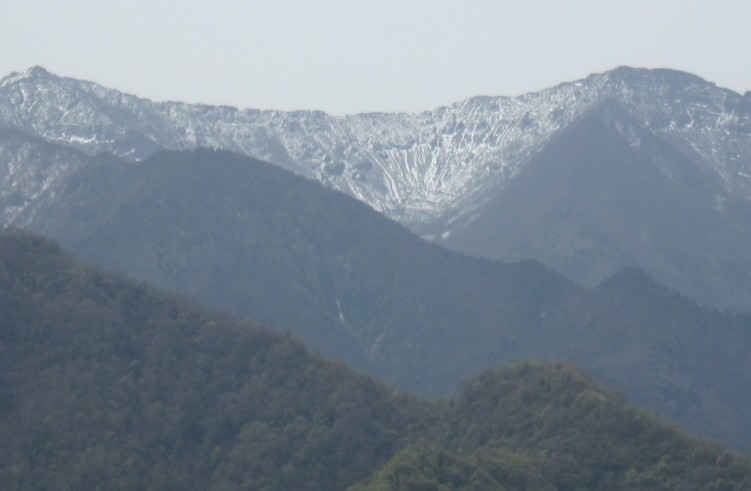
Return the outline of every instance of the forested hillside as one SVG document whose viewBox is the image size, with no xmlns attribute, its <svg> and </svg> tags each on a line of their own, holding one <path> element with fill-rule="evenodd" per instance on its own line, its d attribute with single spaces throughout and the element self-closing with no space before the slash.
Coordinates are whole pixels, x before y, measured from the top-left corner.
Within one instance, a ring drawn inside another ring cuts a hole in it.
<svg viewBox="0 0 751 491">
<path fill-rule="evenodd" d="M 751 484 L 750 462 L 709 443 L 695 440 L 629 405 L 572 367 L 559 364 L 522 364 L 477 376 L 465 383 L 460 397 L 431 403 L 402 393 L 314 354 L 293 338 L 197 306 L 184 298 L 162 294 L 143 284 L 75 262 L 52 242 L 23 232 L 5 231 L 0 238 L 0 467 L 0 486 L 4 489 L 313 489 L 478 489 L 658 489 L 747 489 Z"/>
</svg>

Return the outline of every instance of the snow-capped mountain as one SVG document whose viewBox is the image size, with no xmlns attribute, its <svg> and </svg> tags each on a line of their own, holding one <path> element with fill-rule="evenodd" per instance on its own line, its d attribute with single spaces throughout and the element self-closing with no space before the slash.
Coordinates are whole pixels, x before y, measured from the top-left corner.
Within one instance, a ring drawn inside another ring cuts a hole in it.
<svg viewBox="0 0 751 491">
<path fill-rule="evenodd" d="M 78 159 L 46 159 L 32 172 L 18 164 L 20 134 L 31 146 L 33 141 L 62 146 L 55 152 L 78 150 L 87 154 L 110 152 L 130 160 L 140 160 L 159 149 L 183 149 L 200 146 L 230 149 L 269 161 L 352 195 L 422 235 L 477 254 L 504 259 L 517 256 L 491 243 L 470 247 L 453 239 L 480 217 L 489 213 L 488 206 L 508 189 L 531 161 L 570 127 L 595 112 L 608 115 L 602 121 L 637 153 L 646 139 L 656 138 L 686 158 L 668 165 L 658 154 L 648 158 L 668 182 L 686 161 L 719 186 L 712 186 L 712 205 L 721 210 L 726 202 L 751 199 L 751 91 L 743 95 L 718 87 L 695 76 L 677 71 L 621 68 L 539 92 L 514 97 L 478 97 L 418 114 L 377 113 L 335 116 L 315 111 L 282 112 L 149 101 L 89 82 L 59 77 L 37 67 L 0 80 L 0 127 L 12 129 L 15 144 L 0 138 L 3 172 L 0 197 L 14 205 L 3 214 L 10 222 L 44 190 L 49 190 L 77 165 Z M 596 274 L 566 271 L 577 279 L 597 280 L 619 265 L 614 264 Z M 553 259 L 547 264 L 566 270 Z M 512 210 L 523 220 L 524 210 Z"/>
<path fill-rule="evenodd" d="M 744 97 L 687 74 L 663 70 L 652 71 L 623 68 L 517 98 L 479 97 L 419 114 L 362 114 L 338 117 L 311 111 L 288 112 L 247 110 L 170 102 L 156 103 L 78 80 L 57 77 L 36 66 L 25 73 L 12 74 L 0 81 L 0 121 L 53 142 L 74 146 L 88 153 L 107 151 L 131 159 L 141 159 L 159 148 L 182 149 L 200 145 L 239 151 L 274 163 L 348 193 L 401 222 L 419 230 L 421 224 L 443 222 L 465 215 L 485 201 L 502 182 L 515 174 L 558 131 L 608 99 L 618 101 L 654 133 L 699 156 L 725 180 L 729 189 L 741 189 L 751 196 L 751 94 Z"/>
<path fill-rule="evenodd" d="M 131 159 L 141 159 L 159 148 L 184 149 L 199 145 L 236 150 L 277 164 L 351 194 L 390 216 L 409 225 L 415 225 L 454 213 L 477 201 L 477 195 L 509 175 L 557 129 L 574 119 L 584 110 L 584 104 L 570 105 L 564 101 L 576 97 L 577 87 L 571 84 L 544 96 L 515 99 L 497 98 L 477 98 L 422 114 L 366 114 L 338 117 L 319 112 L 293 112 L 261 111 L 171 103 L 155 103 L 107 89 L 92 83 L 56 77 L 37 67 L 22 74 L 14 74 L 0 81 L 0 115 L 4 123 L 41 137 L 45 140 L 74 146 L 90 153 L 106 151 Z"/>
</svg>

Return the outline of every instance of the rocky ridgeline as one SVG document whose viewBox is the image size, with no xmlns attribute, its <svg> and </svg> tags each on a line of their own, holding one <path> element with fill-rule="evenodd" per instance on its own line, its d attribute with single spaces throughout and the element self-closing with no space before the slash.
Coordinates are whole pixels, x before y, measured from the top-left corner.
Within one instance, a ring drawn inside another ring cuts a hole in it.
<svg viewBox="0 0 751 491">
<path fill-rule="evenodd" d="M 373 113 L 335 117 L 318 111 L 280 112 L 167 102 L 158 103 L 108 89 L 94 83 L 59 77 L 38 67 L 10 75 L 0 82 L 0 123 L 50 143 L 62 143 L 89 153 L 108 152 L 137 161 L 160 149 L 181 149 L 204 146 L 234 150 L 274 163 L 352 195 L 419 232 L 425 224 L 440 224 L 449 230 L 452 222 L 470 217 L 473 211 L 497 193 L 500 183 L 512 176 L 558 132 L 600 104 L 616 102 L 633 116 L 632 123 L 612 122 L 636 146 L 640 145 L 633 121 L 692 155 L 722 177 L 729 190 L 751 196 L 751 97 L 723 89 L 694 76 L 675 71 L 622 68 L 539 92 L 515 97 L 478 97 L 417 114 Z M 69 166 L 53 160 L 46 171 L 52 176 L 64 174 Z M 1 184 L 4 192 L 18 180 L 11 177 Z M 56 181 L 48 177 L 42 180 L 48 187 Z"/>
</svg>

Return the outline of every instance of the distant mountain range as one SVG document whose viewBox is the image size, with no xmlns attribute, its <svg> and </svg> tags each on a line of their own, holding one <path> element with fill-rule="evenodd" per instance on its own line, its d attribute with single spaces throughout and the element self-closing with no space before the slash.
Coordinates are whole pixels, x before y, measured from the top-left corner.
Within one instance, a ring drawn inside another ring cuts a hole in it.
<svg viewBox="0 0 751 491">
<path fill-rule="evenodd" d="M 271 162 L 356 197 L 423 236 L 461 252 L 502 260 L 537 259 L 578 281 L 593 285 L 623 266 L 636 266 L 701 303 L 751 312 L 751 152 L 751 92 L 741 95 L 718 87 L 695 76 L 675 71 L 622 68 L 520 97 L 478 97 L 421 114 L 365 114 L 337 117 L 310 111 L 290 112 L 246 110 L 169 102 L 156 103 L 82 81 L 55 76 L 38 67 L 0 80 L 0 165 L 3 171 L 0 192 L 5 223 L 13 223 L 42 190 L 50 190 L 81 162 L 68 154 L 75 148 L 89 155 L 104 151 L 136 162 L 161 149 L 187 149 L 199 146 L 229 149 Z M 41 143 L 65 145 L 53 150 Z"/>
<path fill-rule="evenodd" d="M 145 285 L 74 261 L 55 244 L 30 234 L 4 231 L 0 235 L 0 485 L 6 491 L 76 489 L 267 489 L 376 491 L 429 489 L 464 490 L 750 489 L 751 461 L 710 442 L 697 440 L 633 407 L 574 368 L 563 364 L 521 364 L 484 373 L 466 381 L 460 394 L 450 400 L 424 401 L 315 355 L 297 340 L 157 291 Z"/>
<path fill-rule="evenodd" d="M 57 238 L 79 256 L 297 333 L 317 348 L 397 384 L 429 394 L 445 394 L 473 371 L 520 358 L 557 358 L 580 364 L 636 401 L 696 431 L 749 452 L 751 386 L 749 318 L 706 310 L 656 284 L 629 265 L 644 269 L 660 282 L 708 305 L 751 311 L 750 99 L 680 72 L 623 68 L 520 98 L 477 98 L 422 114 L 365 114 L 335 118 L 319 112 L 281 112 L 150 102 L 87 82 L 57 77 L 38 67 L 0 80 L 0 209 L 4 225 L 26 226 Z M 427 243 L 356 201 L 324 189 L 311 179 L 348 193 L 438 243 L 479 256 L 506 259 L 537 259 L 590 286 L 620 270 L 596 289 L 581 288 L 534 262 L 505 264 L 453 254 Z M 231 152 L 166 152 L 201 146 L 220 148 L 265 158 L 309 180 Z"/>
</svg>

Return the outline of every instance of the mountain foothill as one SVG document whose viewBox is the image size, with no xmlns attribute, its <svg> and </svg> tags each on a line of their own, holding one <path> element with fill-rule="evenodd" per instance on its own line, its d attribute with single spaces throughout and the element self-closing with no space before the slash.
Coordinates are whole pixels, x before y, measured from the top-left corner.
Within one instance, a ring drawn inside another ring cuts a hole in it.
<svg viewBox="0 0 751 491">
<path fill-rule="evenodd" d="M 6 490 L 87 489 L 208 489 L 393 490 L 746 489 L 751 485 L 751 462 L 712 443 L 696 439 L 634 407 L 569 364 L 525 362 L 484 372 L 465 381 L 459 394 L 451 398 L 428 401 L 390 387 L 312 352 L 295 338 L 199 305 L 182 296 L 162 293 L 140 282 L 77 262 L 53 242 L 27 232 L 7 230 L 0 234 L 0 427 L 0 485 Z"/>
<path fill-rule="evenodd" d="M 750 181 L 744 180 L 751 155 L 751 104 L 744 97 L 680 72 L 623 68 L 520 98 L 478 98 L 417 115 L 380 114 L 334 117 L 318 112 L 253 111 L 148 101 L 35 68 L 0 80 L 0 204 L 5 230 L 0 237 L 0 407 L 4 448 L 0 453 L 0 481 L 6 489 L 92 489 L 105 481 L 114 489 L 742 489 L 751 487 L 749 461 L 699 437 L 712 439 L 736 452 L 751 453 L 751 315 Z"/>
</svg>

